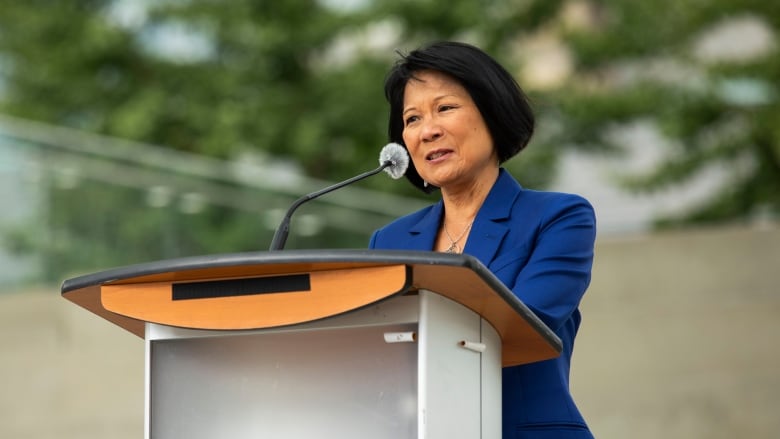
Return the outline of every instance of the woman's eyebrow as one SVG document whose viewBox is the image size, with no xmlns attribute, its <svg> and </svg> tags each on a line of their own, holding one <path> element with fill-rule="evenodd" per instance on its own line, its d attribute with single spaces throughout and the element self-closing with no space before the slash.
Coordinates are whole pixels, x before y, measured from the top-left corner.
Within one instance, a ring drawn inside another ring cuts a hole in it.
<svg viewBox="0 0 780 439">
<path fill-rule="evenodd" d="M 434 102 L 437 102 L 443 100 L 443 99 L 453 97 L 451 98 L 456 98 L 460 97 L 458 95 L 449 93 L 450 94 L 445 94 L 438 96 L 433 99 Z M 402 115 L 405 114 L 410 111 L 415 110 L 416 110 L 416 106 L 412 106 L 405 108 L 402 113 Z"/>
</svg>

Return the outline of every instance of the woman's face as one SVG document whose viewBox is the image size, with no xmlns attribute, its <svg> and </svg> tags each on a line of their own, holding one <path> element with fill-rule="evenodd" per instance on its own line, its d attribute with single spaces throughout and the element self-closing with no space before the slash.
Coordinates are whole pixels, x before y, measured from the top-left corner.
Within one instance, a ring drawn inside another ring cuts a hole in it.
<svg viewBox="0 0 780 439">
<path fill-rule="evenodd" d="M 404 124 L 403 139 L 418 172 L 424 180 L 443 189 L 470 186 L 483 180 L 491 185 L 497 176 L 498 161 L 492 139 L 481 114 L 466 89 L 457 81 L 445 74 L 435 71 L 421 71 L 408 81 L 405 88 L 402 115 Z"/>
</svg>

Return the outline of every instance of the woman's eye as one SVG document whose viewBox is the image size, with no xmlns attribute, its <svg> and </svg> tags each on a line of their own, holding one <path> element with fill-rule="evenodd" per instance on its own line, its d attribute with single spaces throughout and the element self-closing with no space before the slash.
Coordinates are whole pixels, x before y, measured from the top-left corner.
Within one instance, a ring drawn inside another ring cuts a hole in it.
<svg viewBox="0 0 780 439">
<path fill-rule="evenodd" d="M 439 111 L 447 111 L 456 108 L 456 106 L 454 105 L 442 105 L 439 107 Z"/>
<path fill-rule="evenodd" d="M 418 120 L 420 118 L 417 116 L 410 116 L 405 119 L 405 125 L 408 125 Z"/>
</svg>

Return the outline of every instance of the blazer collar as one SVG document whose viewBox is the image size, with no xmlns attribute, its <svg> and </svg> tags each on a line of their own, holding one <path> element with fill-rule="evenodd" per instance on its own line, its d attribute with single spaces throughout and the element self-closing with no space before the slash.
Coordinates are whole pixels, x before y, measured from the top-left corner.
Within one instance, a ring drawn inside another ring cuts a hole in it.
<svg viewBox="0 0 780 439">
<path fill-rule="evenodd" d="M 493 260 L 508 230 L 506 221 L 511 215 L 512 207 L 522 188 L 512 176 L 502 168 L 497 179 L 479 211 L 472 226 L 464 251 L 480 260 L 486 267 Z M 434 204 L 424 217 L 409 229 L 411 235 L 409 244 L 412 250 L 426 250 L 430 251 L 433 247 L 443 214 L 443 203 L 440 199 L 438 203 Z"/>
</svg>

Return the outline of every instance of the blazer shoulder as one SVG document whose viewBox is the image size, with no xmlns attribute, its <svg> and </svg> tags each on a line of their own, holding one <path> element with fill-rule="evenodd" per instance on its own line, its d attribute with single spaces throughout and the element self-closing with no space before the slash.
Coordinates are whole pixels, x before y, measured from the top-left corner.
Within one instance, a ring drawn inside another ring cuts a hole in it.
<svg viewBox="0 0 780 439">
<path fill-rule="evenodd" d="M 435 205 L 429 205 L 417 211 L 407 214 L 396 219 L 381 228 L 380 230 L 398 229 L 399 228 L 407 230 L 413 227 L 423 220 L 431 211 Z"/>
<path fill-rule="evenodd" d="M 498 220 L 513 217 L 517 215 L 527 219 L 540 216 L 548 216 L 560 211 L 575 208 L 593 211 L 592 205 L 582 196 L 569 193 L 529 189 L 522 186 L 509 172 L 502 168 L 496 183 L 482 207 L 492 219 Z"/>
<path fill-rule="evenodd" d="M 399 240 L 399 238 L 406 237 L 414 230 L 430 215 L 436 204 L 432 204 L 419 210 L 400 217 L 374 231 L 370 241 L 369 248 L 401 248 L 403 240 Z"/>
<path fill-rule="evenodd" d="M 531 205 L 544 209 L 546 208 L 555 210 L 562 209 L 568 209 L 575 208 L 592 211 L 594 210 L 592 205 L 587 199 L 580 195 L 571 193 L 547 191 L 541 191 L 522 188 L 516 206 Z"/>
<path fill-rule="evenodd" d="M 595 210 L 589 201 L 581 195 L 569 193 L 523 189 L 512 206 L 511 221 L 515 221 L 531 229 L 544 230 L 552 224 L 567 224 L 595 229 L 597 222 Z"/>
</svg>

